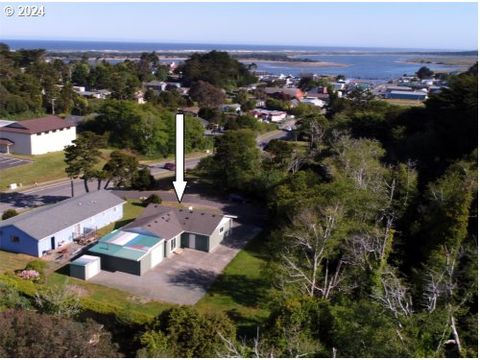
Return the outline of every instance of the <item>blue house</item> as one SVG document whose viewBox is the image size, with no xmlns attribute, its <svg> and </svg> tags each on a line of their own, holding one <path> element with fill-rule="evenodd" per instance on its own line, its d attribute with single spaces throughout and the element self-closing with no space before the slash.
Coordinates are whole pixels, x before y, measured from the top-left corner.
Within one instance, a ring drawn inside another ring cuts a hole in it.
<svg viewBox="0 0 480 360">
<path fill-rule="evenodd" d="M 389 99 L 398 99 L 411 100 L 415 100 L 422 101 L 427 99 L 427 93 L 420 91 L 399 91 L 395 90 L 387 93 L 385 97 Z"/>
<path fill-rule="evenodd" d="M 49 251 L 64 245 L 83 235 L 119 220 L 123 217 L 123 205 L 125 201 L 117 196 L 105 190 L 101 190 L 65 200 L 55 204 L 41 207 L 0 222 L 0 249 L 40 257 Z"/>
</svg>

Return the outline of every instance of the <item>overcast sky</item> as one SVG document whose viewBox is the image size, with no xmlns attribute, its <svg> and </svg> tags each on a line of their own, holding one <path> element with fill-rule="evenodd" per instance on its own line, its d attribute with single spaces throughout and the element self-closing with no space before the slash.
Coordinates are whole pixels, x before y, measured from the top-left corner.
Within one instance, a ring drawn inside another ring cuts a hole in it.
<svg viewBox="0 0 480 360">
<path fill-rule="evenodd" d="M 0 39 L 76 40 L 166 42 L 234 44 L 343 46 L 445 49 L 477 49 L 477 5 L 473 3 L 307 3 L 300 4 L 276 3 L 240 3 L 220 4 L 216 3 L 194 4 L 146 3 L 140 4 L 116 3 L 45 3 L 46 15 L 40 18 L 5 17 L 3 2 L 0 17 Z"/>
</svg>

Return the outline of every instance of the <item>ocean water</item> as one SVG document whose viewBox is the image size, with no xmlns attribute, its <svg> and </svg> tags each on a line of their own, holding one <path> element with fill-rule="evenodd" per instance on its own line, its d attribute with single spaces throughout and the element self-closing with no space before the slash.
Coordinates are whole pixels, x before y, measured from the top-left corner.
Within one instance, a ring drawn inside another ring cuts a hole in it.
<svg viewBox="0 0 480 360">
<path fill-rule="evenodd" d="M 321 61 L 343 64 L 347 66 L 318 67 L 312 66 L 298 66 L 298 64 L 278 63 L 255 61 L 258 70 L 275 74 L 297 75 L 303 73 L 312 73 L 330 75 L 342 74 L 349 78 L 361 79 L 384 80 L 396 78 L 404 74 L 413 74 L 422 65 L 405 63 L 410 59 L 421 57 L 420 52 L 425 51 L 435 51 L 435 49 L 422 50 L 414 49 L 342 47 L 285 46 L 263 45 L 196 44 L 180 43 L 157 43 L 123 42 L 73 41 L 25 40 L 4 40 L 0 41 L 8 44 L 11 49 L 30 48 L 41 48 L 52 51 L 109 51 L 113 53 L 123 51 L 138 52 L 145 51 L 182 52 L 220 50 L 235 52 L 308 52 L 308 54 L 301 54 L 297 57 Z M 453 71 L 462 70 L 467 67 L 427 64 L 432 70 L 443 71 Z M 414 51 L 420 53 L 414 54 L 401 54 Z"/>
<path fill-rule="evenodd" d="M 296 75 L 300 73 L 312 73 L 330 75 L 336 75 L 340 74 L 344 75 L 348 78 L 359 79 L 382 80 L 386 80 L 398 78 L 404 74 L 414 74 L 423 64 L 408 63 L 408 59 L 419 58 L 419 55 L 412 55 L 390 54 L 380 53 L 382 54 L 374 54 L 328 55 L 324 54 L 320 55 L 312 55 L 300 56 L 303 58 L 308 58 L 313 60 L 347 65 L 345 66 L 318 67 L 312 66 L 300 66 L 268 63 L 266 62 L 256 62 L 258 71 L 263 71 L 275 74 Z M 445 65 L 429 64 L 426 66 L 435 71 L 445 71 L 449 72 L 466 69 L 466 67 Z"/>
</svg>

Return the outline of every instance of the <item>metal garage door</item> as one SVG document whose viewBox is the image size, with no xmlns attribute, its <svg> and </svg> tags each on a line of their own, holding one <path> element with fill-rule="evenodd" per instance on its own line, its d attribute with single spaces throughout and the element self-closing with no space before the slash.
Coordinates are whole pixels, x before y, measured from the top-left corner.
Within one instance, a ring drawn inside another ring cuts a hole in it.
<svg viewBox="0 0 480 360">
<path fill-rule="evenodd" d="M 184 248 L 188 248 L 189 246 L 189 235 L 186 233 L 182 233 L 181 236 L 181 247 Z"/>
<path fill-rule="evenodd" d="M 209 239 L 207 236 L 197 235 L 196 234 L 195 245 L 195 249 L 204 251 L 208 252 L 209 250 Z"/>
</svg>

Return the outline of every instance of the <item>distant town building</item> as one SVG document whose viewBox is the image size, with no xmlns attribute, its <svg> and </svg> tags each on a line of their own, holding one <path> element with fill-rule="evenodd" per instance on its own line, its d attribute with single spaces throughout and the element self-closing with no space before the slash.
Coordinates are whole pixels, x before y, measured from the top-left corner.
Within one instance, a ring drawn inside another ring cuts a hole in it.
<svg viewBox="0 0 480 360">
<path fill-rule="evenodd" d="M 410 87 L 406 86 L 398 86 L 390 85 L 386 87 L 386 92 L 388 93 L 394 91 L 412 91 L 414 90 Z"/>
<path fill-rule="evenodd" d="M 219 109 L 224 112 L 233 112 L 240 113 L 241 111 L 241 105 L 239 104 L 224 104 L 220 106 Z"/>
<path fill-rule="evenodd" d="M 422 91 L 391 91 L 387 93 L 385 97 L 388 99 L 398 99 L 411 100 L 415 100 L 422 101 L 427 99 L 427 93 Z"/>
<path fill-rule="evenodd" d="M 285 96 L 290 98 L 291 99 L 295 98 L 299 100 L 303 98 L 304 94 L 302 90 L 298 88 L 292 87 L 266 87 L 264 92 L 268 95 L 276 97 L 281 97 Z"/>
<path fill-rule="evenodd" d="M 61 151 L 67 146 L 72 144 L 72 141 L 76 139 L 76 126 L 72 123 L 65 120 L 59 117 L 51 115 L 45 117 L 28 120 L 10 122 L 0 127 L 0 153 L 13 153 L 31 155 L 38 155 L 56 151 Z"/>
<path fill-rule="evenodd" d="M 162 81 L 154 80 L 144 84 L 144 86 L 146 90 L 150 90 L 157 94 L 166 90 L 167 83 Z"/>
<path fill-rule="evenodd" d="M 283 111 L 272 110 L 260 109 L 253 109 L 251 113 L 255 118 L 260 119 L 266 121 L 275 122 L 279 122 L 286 119 L 287 115 L 287 113 Z"/>
<path fill-rule="evenodd" d="M 107 99 L 111 94 L 111 91 L 110 91 L 106 89 L 97 90 L 93 89 L 89 91 L 85 90 L 85 87 L 81 86 L 74 86 L 73 89 L 78 95 L 89 98 L 103 99 Z"/>
<path fill-rule="evenodd" d="M 317 97 L 313 96 L 306 96 L 305 98 L 301 100 L 301 103 L 304 103 L 313 105 L 319 107 L 324 107 L 326 104 L 326 102 L 322 100 Z"/>
</svg>

